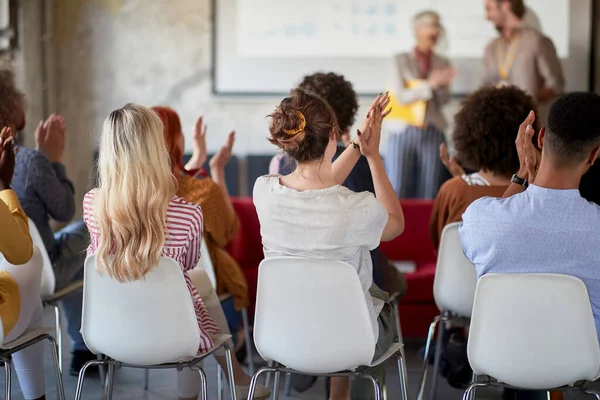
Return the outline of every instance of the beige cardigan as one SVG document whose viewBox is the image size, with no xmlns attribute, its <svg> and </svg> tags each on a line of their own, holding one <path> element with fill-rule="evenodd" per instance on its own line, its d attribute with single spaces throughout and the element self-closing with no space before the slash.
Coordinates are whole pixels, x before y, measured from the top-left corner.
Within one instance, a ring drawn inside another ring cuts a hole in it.
<svg viewBox="0 0 600 400">
<path fill-rule="evenodd" d="M 426 83 L 414 89 L 410 89 L 406 87 L 406 82 L 415 79 L 420 79 L 417 62 L 412 51 L 408 53 L 404 53 L 394 56 L 395 69 L 393 91 L 398 101 L 402 104 L 409 104 L 421 100 L 427 101 L 427 109 L 425 119 L 426 125 L 432 125 L 442 131 L 446 129 L 448 125 L 442 111 L 444 105 L 449 102 L 451 96 L 449 87 L 445 86 L 434 90 Z M 431 69 L 450 67 L 449 60 L 434 53 L 432 56 Z"/>
</svg>

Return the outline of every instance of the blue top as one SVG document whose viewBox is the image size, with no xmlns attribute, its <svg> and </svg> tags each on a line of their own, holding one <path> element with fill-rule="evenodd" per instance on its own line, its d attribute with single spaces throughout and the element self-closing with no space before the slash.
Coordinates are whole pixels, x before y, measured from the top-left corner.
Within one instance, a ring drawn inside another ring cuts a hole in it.
<svg viewBox="0 0 600 400">
<path fill-rule="evenodd" d="M 490 273 L 552 273 L 570 275 L 581 279 L 587 288 L 595 320 L 597 332 L 600 333 L 600 206 L 589 202 L 581 197 L 579 190 L 557 190 L 531 185 L 526 191 L 506 199 L 490 198 L 481 198 L 472 203 L 463 215 L 463 222 L 459 230 L 464 255 L 475 265 L 478 277 Z"/>
<path fill-rule="evenodd" d="M 67 222 L 72 219 L 75 209 L 74 188 L 72 183 L 67 177 L 64 165 L 57 163 L 52 163 L 40 151 L 19 146 L 16 158 L 15 169 L 11 187 L 16 193 L 24 211 L 37 227 L 52 261 L 55 261 L 54 234 L 49 222 L 51 217 L 60 222 Z"/>
</svg>

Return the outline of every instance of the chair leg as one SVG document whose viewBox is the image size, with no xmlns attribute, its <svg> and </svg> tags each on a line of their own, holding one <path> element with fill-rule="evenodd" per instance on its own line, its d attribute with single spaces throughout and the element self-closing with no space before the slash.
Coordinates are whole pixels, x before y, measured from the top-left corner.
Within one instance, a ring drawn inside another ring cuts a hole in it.
<svg viewBox="0 0 600 400">
<path fill-rule="evenodd" d="M 247 355 L 246 354 L 250 375 L 254 374 L 254 370 L 255 366 L 254 367 L 253 353 L 252 348 L 253 350 L 253 344 L 251 340 L 250 331 L 250 327 L 249 323 L 248 318 L 247 308 L 243 308 L 241 311 L 242 315 L 246 345 L 246 349 Z"/>
<path fill-rule="evenodd" d="M 114 377 L 115 369 L 115 365 L 111 363 L 108 366 L 107 381 L 106 379 L 105 390 L 105 396 L 106 400 L 112 400 L 113 390 Z"/>
<path fill-rule="evenodd" d="M 253 399 L 255 389 L 257 384 L 258 378 L 259 378 L 261 374 L 266 373 L 274 372 L 278 371 L 278 369 L 270 366 L 268 367 L 264 367 L 260 369 L 252 376 L 249 388 L 249 390 L 247 398 L 249 399 Z"/>
<path fill-rule="evenodd" d="M 57 385 L 57 392 L 59 400 L 65 400 L 64 385 L 63 387 L 62 375 L 59 364 L 60 357 L 59 357 L 57 344 L 55 339 L 51 336 L 47 336 L 47 339 L 50 343 L 50 348 L 53 360 Z"/>
<path fill-rule="evenodd" d="M 434 400 L 436 395 L 438 376 L 439 378 L 439 370 L 441 358 L 442 350 L 442 344 L 444 328 L 443 319 L 438 325 L 438 334 L 436 344 L 435 355 L 434 360 L 432 382 L 430 396 L 430 400 Z"/>
<path fill-rule="evenodd" d="M 424 358 L 422 370 L 422 374 L 417 397 L 417 400 L 423 400 L 424 393 L 426 382 L 430 353 L 431 344 L 438 322 L 439 324 L 440 316 L 436 316 L 430 325 L 427 338 Z"/>
<path fill-rule="evenodd" d="M 373 386 L 374 392 L 374 399 L 377 400 L 381 400 L 381 392 L 379 384 L 376 378 L 370 375 L 363 375 L 363 377 L 369 379 L 371 382 Z"/>
<path fill-rule="evenodd" d="M 203 369 L 197 365 L 193 365 L 188 367 L 194 371 L 198 372 L 201 382 L 201 399 L 204 400 L 208 400 L 207 387 L 207 378 L 205 373 Z"/>
<path fill-rule="evenodd" d="M 100 382 L 102 387 L 104 387 L 106 380 L 106 372 L 104 368 L 104 365 L 99 365 L 98 367 Z M 101 354 L 98 354 L 96 359 L 102 361 L 104 358 L 105 357 Z"/>
<path fill-rule="evenodd" d="M 79 373 L 78 378 L 75 396 L 75 400 L 80 400 L 82 392 L 85 372 L 86 372 L 87 368 L 92 365 L 103 366 L 107 364 L 107 360 L 96 360 L 92 361 L 89 361 L 84 364 Z"/>
<path fill-rule="evenodd" d="M 11 387 L 12 364 L 10 358 L 10 356 L 6 357 L 4 357 L 0 358 L 0 361 L 2 361 L 4 365 L 5 375 L 5 400 L 10 400 L 11 398 Z"/>
<path fill-rule="evenodd" d="M 62 332 L 61 313 L 60 308 L 58 304 L 51 304 L 54 309 L 55 317 L 55 335 L 57 346 L 59 358 L 59 367 L 61 372 L 63 371 L 62 350 Z"/>
<path fill-rule="evenodd" d="M 268 372 L 266 375 L 265 382 L 265 386 L 268 387 L 269 387 L 271 378 L 271 373 L 272 371 L 268 371 Z M 276 363 L 272 360 L 267 362 L 267 366 L 272 368 L 276 367 Z M 275 371 L 274 369 L 272 370 Z"/>
<path fill-rule="evenodd" d="M 467 389 L 465 391 L 463 395 L 463 400 L 469 400 L 474 399 L 474 393 L 476 388 L 481 387 L 487 387 L 491 385 L 492 384 L 488 381 L 484 381 L 486 382 L 475 382 L 471 383 Z"/>
<path fill-rule="evenodd" d="M 277 400 L 278 398 L 279 390 L 280 372 L 278 369 L 274 374 L 274 380 L 273 387 L 272 400 Z"/>
<path fill-rule="evenodd" d="M 581 391 L 586 394 L 590 395 L 595 396 L 597 400 L 600 400 L 600 392 L 596 390 L 587 388 L 583 388 Z"/>
<path fill-rule="evenodd" d="M 401 351 L 397 356 L 397 359 L 399 378 L 401 394 L 401 400 L 408 400 L 407 387 L 408 381 L 407 383 L 406 361 L 404 356 Z"/>
<path fill-rule="evenodd" d="M 144 372 L 144 390 L 148 391 L 149 379 L 149 369 L 145 369 Z"/>
<path fill-rule="evenodd" d="M 233 358 L 232 350 L 226 345 L 224 345 L 227 367 L 227 373 L 229 378 L 230 400 L 237 400 L 237 397 L 235 387 L 235 382 L 233 369 L 233 365 L 232 356 Z"/>
<path fill-rule="evenodd" d="M 289 397 L 291 394 L 291 374 L 289 373 L 287 373 L 285 377 L 284 390 L 284 395 L 285 397 Z"/>
</svg>

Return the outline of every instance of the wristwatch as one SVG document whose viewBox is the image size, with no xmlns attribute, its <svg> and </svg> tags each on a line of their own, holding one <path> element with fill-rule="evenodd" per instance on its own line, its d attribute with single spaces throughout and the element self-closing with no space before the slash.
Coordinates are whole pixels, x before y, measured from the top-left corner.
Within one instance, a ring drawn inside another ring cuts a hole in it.
<svg viewBox="0 0 600 400">
<path fill-rule="evenodd" d="M 517 174 L 513 174 L 512 179 L 511 177 L 511 182 L 519 185 L 525 188 L 529 187 L 528 186 L 528 182 L 526 179 L 520 178 Z"/>
</svg>

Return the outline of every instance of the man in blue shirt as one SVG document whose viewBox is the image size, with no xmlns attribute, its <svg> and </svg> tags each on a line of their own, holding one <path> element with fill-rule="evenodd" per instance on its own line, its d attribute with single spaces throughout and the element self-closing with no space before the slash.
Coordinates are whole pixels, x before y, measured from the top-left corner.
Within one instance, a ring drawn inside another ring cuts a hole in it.
<svg viewBox="0 0 600 400">
<path fill-rule="evenodd" d="M 600 206 L 585 200 L 578 190 L 582 177 L 596 161 L 600 147 L 600 96 L 592 93 L 577 92 L 563 95 L 551 106 L 547 129 L 541 128 L 537 141 L 542 154 L 535 149 L 532 143 L 534 132 L 531 126 L 535 118 L 533 111 L 521 126 L 516 143 L 520 161 L 520 169 L 513 177 L 511 185 L 502 199 L 484 198 L 474 201 L 464 214 L 460 232 L 463 250 L 468 259 L 475 265 L 478 277 L 490 273 L 556 273 L 574 276 L 582 280 L 587 288 L 598 332 L 600 332 L 600 227 Z"/>
</svg>

